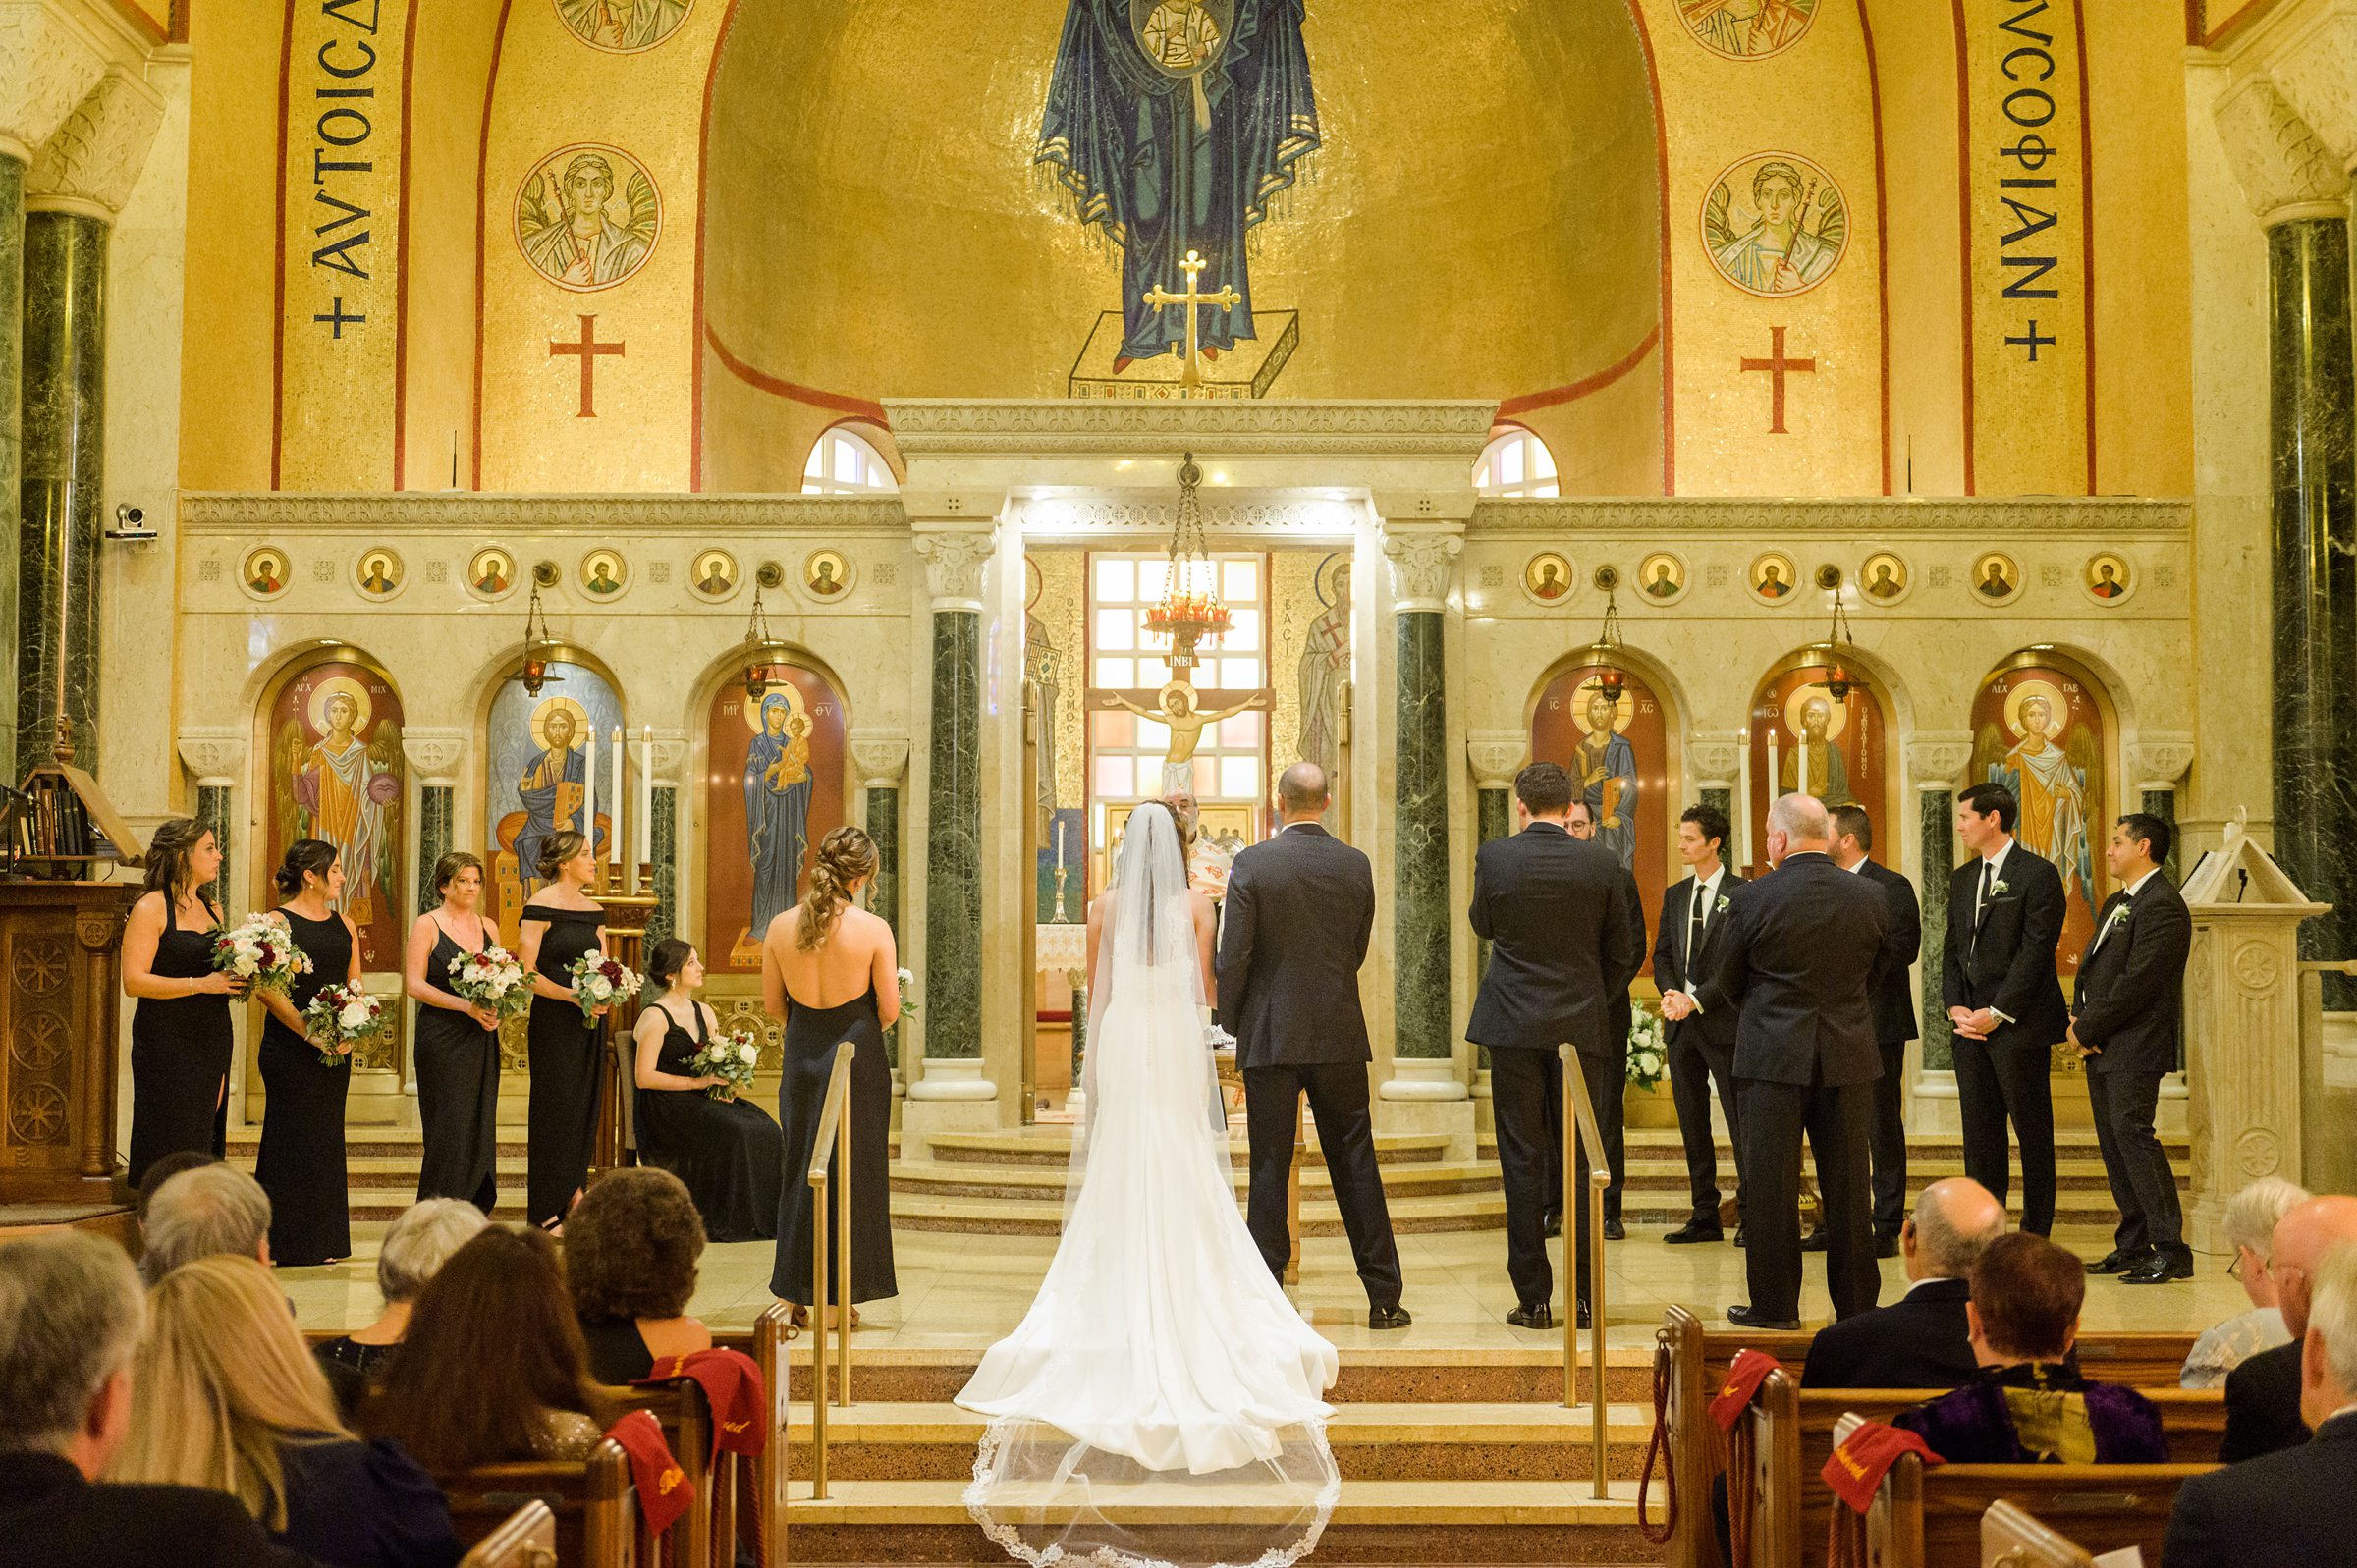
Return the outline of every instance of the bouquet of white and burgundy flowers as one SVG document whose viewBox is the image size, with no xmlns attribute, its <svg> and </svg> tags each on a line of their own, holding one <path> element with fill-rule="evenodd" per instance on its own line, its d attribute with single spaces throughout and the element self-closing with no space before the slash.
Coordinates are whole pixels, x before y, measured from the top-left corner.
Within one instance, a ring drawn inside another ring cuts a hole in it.
<svg viewBox="0 0 2357 1568">
<path fill-rule="evenodd" d="M 528 1012 L 532 992 L 527 974 L 514 955 L 497 945 L 490 945 L 477 953 L 463 953 L 449 965 L 450 991 L 471 1005 L 490 1008 L 503 1020 Z"/>
<path fill-rule="evenodd" d="M 351 1053 L 382 1033 L 391 1022 L 381 1000 L 355 984 L 323 986 L 302 1012 L 306 1039 L 319 1049 L 321 1065 L 340 1066 L 348 1063 Z"/>
<path fill-rule="evenodd" d="M 246 982 L 253 989 L 287 994 L 296 978 L 312 968 L 309 958 L 295 942 L 288 925 L 269 915 L 250 912 L 244 922 L 215 936 L 211 967 Z"/>
<path fill-rule="evenodd" d="M 585 1024 L 596 1022 L 596 1009 L 613 1006 L 639 992 L 642 977 L 612 958 L 592 950 L 583 953 L 575 963 L 571 972 L 576 998 L 581 1008 Z"/>
<path fill-rule="evenodd" d="M 707 1087 L 706 1094 L 716 1100 L 730 1100 L 752 1083 L 759 1051 L 758 1043 L 750 1029 L 740 1027 L 716 1039 L 709 1040 L 690 1059 L 688 1066 L 694 1074 L 717 1076 L 725 1080 L 722 1084 Z"/>
<path fill-rule="evenodd" d="M 1666 1075 L 1666 1039 L 1663 1021 L 1655 1012 L 1641 1006 L 1632 1009 L 1625 1076 L 1626 1082 L 1648 1092 L 1654 1090 Z"/>
</svg>

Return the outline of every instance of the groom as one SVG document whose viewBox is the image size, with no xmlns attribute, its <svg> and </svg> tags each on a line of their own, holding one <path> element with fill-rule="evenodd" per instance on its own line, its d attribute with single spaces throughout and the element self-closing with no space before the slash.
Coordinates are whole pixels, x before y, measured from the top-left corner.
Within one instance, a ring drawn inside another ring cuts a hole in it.
<svg viewBox="0 0 2357 1568">
<path fill-rule="evenodd" d="M 1217 967 L 1220 1017 L 1237 1040 L 1237 1061 L 1245 1084 L 1249 1146 L 1248 1227 L 1265 1261 L 1281 1280 L 1290 1255 L 1288 1191 L 1300 1096 L 1306 1094 L 1356 1266 L 1370 1302 L 1370 1328 L 1404 1328 L 1411 1319 L 1400 1305 L 1401 1270 L 1374 1150 L 1366 1069 L 1373 1056 L 1356 984 L 1368 947 L 1376 905 L 1367 855 L 1332 837 L 1319 823 L 1332 801 L 1325 770 L 1304 761 L 1288 769 L 1279 780 L 1278 806 L 1283 825 L 1274 838 L 1239 851 L 1231 868 Z"/>
</svg>

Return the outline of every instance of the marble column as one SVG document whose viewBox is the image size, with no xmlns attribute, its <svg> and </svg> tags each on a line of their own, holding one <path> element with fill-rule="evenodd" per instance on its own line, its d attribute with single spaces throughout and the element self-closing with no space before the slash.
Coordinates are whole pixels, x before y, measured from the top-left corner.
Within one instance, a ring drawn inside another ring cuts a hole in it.
<svg viewBox="0 0 2357 1568">
<path fill-rule="evenodd" d="M 679 809 L 682 777 L 689 754 L 684 730 L 658 728 L 653 733 L 653 754 L 649 857 L 655 906 L 649 916 L 646 941 L 649 950 L 655 943 L 681 934 L 678 868 L 684 846 L 680 843 Z"/>
<path fill-rule="evenodd" d="M 2148 735 L 2127 753 L 2129 773 L 2137 782 L 2139 809 L 2167 823 L 2172 831 L 2171 850 L 2162 868 L 2172 883 L 2182 882 L 2183 847 L 2175 841 L 2178 786 L 2190 765 L 2194 748 L 2190 734 Z"/>
<path fill-rule="evenodd" d="M 461 730 L 413 728 L 404 732 L 402 744 L 411 775 L 418 783 L 416 844 L 414 871 L 417 907 L 421 913 L 438 907 L 440 900 L 432 882 L 437 862 L 457 844 L 457 791 L 461 767 L 466 753 L 466 738 Z"/>
<path fill-rule="evenodd" d="M 850 737 L 852 759 L 863 783 L 866 831 L 876 847 L 878 866 L 868 896 L 868 907 L 898 933 L 901 925 L 902 791 L 909 751 L 909 741 L 904 733 L 854 729 Z M 886 1047 L 897 1076 L 901 1065 L 903 1028 L 897 1024 L 886 1035 Z"/>
<path fill-rule="evenodd" d="M 1722 847 L 1722 859 L 1729 866 L 1735 865 L 1734 817 L 1740 751 L 1745 742 L 1744 732 L 1697 731 L 1687 743 L 1685 757 L 1688 775 L 1695 780 L 1695 803 L 1718 810 L 1729 824 L 1729 836 Z"/>
<path fill-rule="evenodd" d="M 1462 550 L 1461 526 L 1387 526 L 1384 547 L 1395 572 L 1394 812 L 1390 835 L 1393 869 L 1392 955 L 1395 980 L 1393 1079 L 1382 1089 L 1386 1099 L 1456 1100 L 1468 1091 L 1453 1070 L 1451 949 L 1455 913 L 1452 907 L 1446 704 L 1445 617 L 1453 563 Z"/>
<path fill-rule="evenodd" d="M 18 595 L 16 756 L 26 759 L 44 757 L 54 742 L 61 702 L 73 725 L 77 763 L 96 770 L 98 576 L 102 499 L 104 303 L 107 225 L 84 212 L 36 210 L 26 214 Z"/>
<path fill-rule="evenodd" d="M 1948 877 L 1955 864 L 1954 794 L 1974 744 L 1968 731 L 1922 733 L 1906 743 L 1906 765 L 1917 789 L 1919 867 L 1916 880 L 1923 926 L 1919 978 L 1920 1032 L 1925 1070 L 1953 1070 L 1951 1032 L 1946 1009 L 1944 984 Z"/>
<path fill-rule="evenodd" d="M 986 525 L 933 528 L 918 534 L 913 545 L 926 567 L 932 624 L 931 693 L 926 806 L 925 963 L 922 992 L 925 1067 L 908 1091 L 912 1099 L 990 1100 L 996 1087 L 983 1073 L 981 1027 L 982 962 L 982 575 L 993 547 L 993 529 Z"/>
<path fill-rule="evenodd" d="M 237 818 L 235 800 L 239 781 L 244 772 L 247 745 L 237 733 L 224 730 L 184 730 L 176 737 L 180 761 L 195 777 L 194 819 L 212 830 L 222 856 L 219 873 L 206 892 L 233 919 L 243 912 L 230 909 L 229 898 L 236 848 L 233 828 Z"/>
<path fill-rule="evenodd" d="M 1466 749 L 1477 788 L 1476 847 L 1513 833 L 1512 792 L 1514 778 L 1527 751 L 1527 734 L 1517 730 L 1474 731 L 1467 736 Z M 1486 972 L 1493 944 L 1477 938 L 1475 977 L 1477 985 Z"/>
</svg>

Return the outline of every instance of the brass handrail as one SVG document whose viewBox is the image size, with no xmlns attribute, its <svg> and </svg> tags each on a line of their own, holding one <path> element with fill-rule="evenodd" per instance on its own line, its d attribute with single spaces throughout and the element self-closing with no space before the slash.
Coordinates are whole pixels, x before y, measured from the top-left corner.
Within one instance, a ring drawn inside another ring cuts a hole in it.
<svg viewBox="0 0 2357 1568">
<path fill-rule="evenodd" d="M 1573 1045 L 1566 1042 L 1558 1047 L 1563 1077 L 1563 1099 L 1572 1113 L 1564 1118 L 1562 1162 L 1563 1231 L 1565 1238 L 1565 1273 L 1570 1276 L 1577 1266 L 1574 1245 L 1576 1137 L 1584 1137 L 1593 1153 L 1588 1196 L 1591 1244 L 1589 1274 L 1591 1311 L 1593 1494 L 1599 1500 L 1608 1496 L 1608 1417 L 1606 1395 L 1606 1283 L 1604 1218 L 1605 1195 L 1611 1180 L 1605 1145 Z M 1564 1404 L 1568 1409 L 1576 1406 L 1577 1340 L 1576 1284 L 1574 1279 L 1564 1315 Z"/>
<path fill-rule="evenodd" d="M 811 1387 L 813 1441 L 813 1500 L 827 1497 L 829 1278 L 828 1206 L 830 1155 L 842 1178 L 834 1184 L 841 1259 L 839 1344 L 834 1401 L 848 1408 L 850 1402 L 851 1357 L 849 1297 L 852 1275 L 850 1219 L 851 1123 L 848 1111 L 850 1068 L 856 1047 L 848 1039 L 837 1045 L 807 1175 L 812 1194 Z"/>
</svg>

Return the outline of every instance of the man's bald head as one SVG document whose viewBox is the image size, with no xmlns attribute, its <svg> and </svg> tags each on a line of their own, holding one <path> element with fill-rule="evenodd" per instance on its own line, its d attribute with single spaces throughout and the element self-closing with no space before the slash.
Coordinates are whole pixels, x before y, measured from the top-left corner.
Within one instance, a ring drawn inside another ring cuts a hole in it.
<svg viewBox="0 0 2357 1568">
<path fill-rule="evenodd" d="M 1288 821 L 1315 818 L 1323 814 L 1331 802 L 1331 788 L 1326 771 L 1318 764 L 1302 761 L 1288 767 L 1280 777 L 1278 787 L 1279 814 Z"/>
<path fill-rule="evenodd" d="M 1983 1185 L 1965 1176 L 1933 1181 L 1920 1195 L 1902 1244 L 1909 1279 L 1966 1278 L 1987 1245 L 2004 1232 L 2006 1216 L 2003 1205 Z"/>
<path fill-rule="evenodd" d="M 2275 1228 L 2269 1269 L 2278 1284 L 2279 1306 L 2286 1325 L 2295 1339 L 2306 1332 L 2312 1282 L 2326 1256 L 2341 1243 L 2357 1243 L 2357 1196 L 2330 1195 L 2312 1198 L 2286 1212 Z"/>
<path fill-rule="evenodd" d="M 1768 829 L 1785 835 L 1792 851 L 1823 850 L 1831 842 L 1831 821 L 1827 809 L 1821 800 L 1811 795 L 1792 793 L 1778 798 L 1771 805 L 1768 817 Z"/>
</svg>

